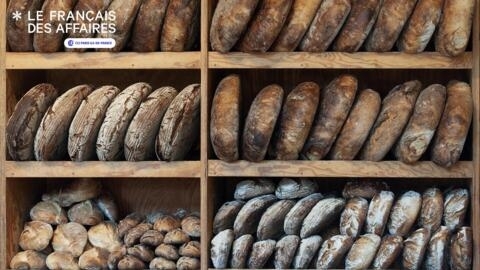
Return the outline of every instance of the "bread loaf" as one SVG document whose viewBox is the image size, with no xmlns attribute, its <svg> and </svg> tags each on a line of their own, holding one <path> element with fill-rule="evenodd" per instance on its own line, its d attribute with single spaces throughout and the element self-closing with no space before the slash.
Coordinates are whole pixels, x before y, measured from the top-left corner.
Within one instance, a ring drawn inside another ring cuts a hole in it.
<svg viewBox="0 0 480 270">
<path fill-rule="evenodd" d="M 336 160 L 353 160 L 358 153 L 367 138 L 371 128 L 375 121 L 380 110 L 381 102 L 380 94 L 370 89 L 366 89 L 359 94 L 339 135 L 330 153 L 331 159 Z"/>
<path fill-rule="evenodd" d="M 213 149 L 217 157 L 222 160 L 229 162 L 238 160 L 239 156 L 239 143 L 240 121 L 241 95 L 241 83 L 239 75 L 229 75 L 222 80 L 217 87 L 211 106 L 210 129 L 210 137 Z"/>
<path fill-rule="evenodd" d="M 269 154 L 275 159 L 284 160 L 294 160 L 298 159 L 299 154 L 308 136 L 309 132 L 314 120 L 319 100 L 320 90 L 319 86 L 315 83 L 311 82 L 306 82 L 298 85 L 288 95 L 282 109 L 277 130 L 275 132 Z"/>
<path fill-rule="evenodd" d="M 221 231 L 228 229 L 232 229 L 236 217 L 238 213 L 241 209 L 245 203 L 241 201 L 231 201 L 223 204 L 217 212 L 214 218 L 213 225 L 213 233 L 218 233 Z"/>
<path fill-rule="evenodd" d="M 345 269 L 367 269 L 370 265 L 374 258 L 380 245 L 381 241 L 380 235 L 372 234 L 366 234 L 360 236 L 353 244 L 346 258 L 345 263 Z"/>
<path fill-rule="evenodd" d="M 34 150 L 36 159 L 40 161 L 49 160 L 58 160 L 67 157 L 68 131 L 71 122 L 74 117 L 77 110 L 84 98 L 89 95 L 92 90 L 92 87 L 88 85 L 79 85 L 67 91 L 59 97 L 47 111 L 44 116 L 36 134 L 34 144 Z"/>
<path fill-rule="evenodd" d="M 96 145 L 96 152 L 99 160 L 108 161 L 119 160 L 123 155 L 123 148 L 125 135 L 129 124 L 142 102 L 148 95 L 151 91 L 151 86 L 146 83 L 141 82 L 131 85 L 117 95 L 107 109 L 104 120 L 99 130 Z"/>
<path fill-rule="evenodd" d="M 58 93 L 54 86 L 50 84 L 38 84 L 30 89 L 17 103 L 12 114 L 8 120 L 6 127 L 6 144 L 8 151 L 8 153 L 13 160 L 25 161 L 34 159 L 34 141 L 35 135 L 45 113 L 58 96 Z M 14 0 L 9 3 L 15 2 Z"/>
<path fill-rule="evenodd" d="M 235 44 L 240 38 L 243 32 L 246 30 L 248 23 L 253 15 L 258 4 L 259 0 L 219 0 L 215 9 L 210 28 L 210 42 L 213 50 L 225 53 L 231 50 Z"/>
<path fill-rule="evenodd" d="M 317 253 L 319 249 L 322 242 L 322 238 L 318 235 L 314 235 L 304 239 L 302 239 L 298 248 L 292 264 L 294 269 L 307 269 L 309 266 L 313 258 Z"/>
<path fill-rule="evenodd" d="M 374 269 L 389 269 L 393 265 L 397 258 L 400 254 L 403 248 L 403 238 L 399 236 L 394 236 L 388 235 L 383 237 L 383 238 L 372 265 Z"/>
<path fill-rule="evenodd" d="M 253 244 L 252 249 L 249 260 L 248 261 L 248 268 L 253 269 L 260 269 L 264 267 L 274 251 L 276 243 L 274 240 L 263 240 L 265 241 L 260 241 Z"/>
<path fill-rule="evenodd" d="M 419 53 L 424 51 L 432 36 L 433 35 L 441 16 L 442 12 L 442 8 L 444 0 L 418 0 L 417 4 L 411 16 L 405 25 L 402 33 L 397 42 L 397 46 L 399 50 L 408 53 Z"/>
<path fill-rule="evenodd" d="M 420 211 L 422 200 L 420 194 L 414 191 L 409 191 L 404 193 L 403 193 L 395 203 L 392 208 L 388 225 L 388 230 L 391 235 L 398 235 L 404 237 L 410 232 L 410 230 L 417 219 L 418 215 Z"/>
<path fill-rule="evenodd" d="M 394 87 L 382 101 L 382 107 L 379 115 L 361 152 L 361 159 L 372 161 L 379 161 L 383 159 L 401 134 L 413 111 L 415 103 L 421 87 L 420 81 L 409 81 L 401 85 Z"/>
<path fill-rule="evenodd" d="M 65 224 L 61 224 L 56 227 L 51 244 L 54 251 L 60 252 L 62 251 L 69 252 L 75 257 L 79 257 L 83 253 L 85 245 L 87 244 L 88 240 L 87 230 L 81 225 L 73 222 L 70 222 Z"/>
<path fill-rule="evenodd" d="M 475 11 L 475 0 L 458 1 L 452 0 L 445 0 L 443 7 L 442 16 L 440 20 L 435 40 L 435 47 L 437 51 L 446 56 L 457 56 L 464 52 L 468 44 L 471 32 L 474 13 Z"/>
<path fill-rule="evenodd" d="M 308 139 L 303 148 L 302 155 L 302 159 L 317 160 L 324 158 L 326 156 L 334 142 L 347 117 L 354 100 L 357 89 L 357 79 L 350 75 L 341 75 L 335 79 L 325 88 L 323 98 L 321 101 L 316 118 Z"/>
<path fill-rule="evenodd" d="M 253 234 L 257 231 L 257 227 L 263 213 L 268 207 L 274 203 L 278 199 L 273 195 L 264 195 L 252 199 L 247 202 L 238 213 L 233 226 L 235 235 L 237 238 L 242 235 L 247 234 Z"/>
<path fill-rule="evenodd" d="M 257 231 L 257 240 L 278 239 L 283 233 L 283 227 L 277 224 L 284 224 L 285 217 L 294 205 L 296 201 L 290 200 L 281 200 L 276 202 L 268 208 L 264 212 L 258 224 Z"/>
<path fill-rule="evenodd" d="M 106 113 L 107 109 L 112 101 L 121 90 L 114 86 L 103 86 L 94 91 L 83 100 L 70 125 L 68 140 L 68 152 L 72 161 L 82 161 L 91 160 L 96 157 L 95 153 L 97 136 Z"/>
<path fill-rule="evenodd" d="M 314 206 L 310 212 L 303 221 L 301 230 L 300 231 L 300 236 L 302 239 L 318 233 L 322 231 L 327 226 L 331 223 L 337 220 L 341 212 L 345 205 L 345 200 L 342 198 L 328 198 L 321 200 Z"/>
<path fill-rule="evenodd" d="M 361 197 L 366 199 L 370 199 L 380 192 L 385 190 L 389 190 L 388 186 L 385 182 L 377 181 L 351 181 L 346 183 L 344 187 L 342 192 L 342 196 L 346 199 L 350 199 L 356 197 Z"/>
<path fill-rule="evenodd" d="M 20 0 L 9 0 L 6 13 L 6 35 L 9 49 L 13 52 L 22 52 L 33 51 L 33 34 L 29 33 L 28 24 L 31 23 L 28 19 L 27 13 L 29 13 L 33 15 L 41 8 L 43 0 L 32 0 L 28 1 Z M 23 13 L 21 19 L 17 20 L 13 18 L 12 14 L 17 11 L 21 12 Z"/>
<path fill-rule="evenodd" d="M 259 7 L 255 15 L 249 25 L 249 27 L 238 46 L 240 51 L 245 52 L 266 52 L 274 42 L 281 30 L 286 20 L 294 0 L 265 0 L 259 2 Z"/>
<path fill-rule="evenodd" d="M 446 94 L 446 90 L 444 86 L 437 84 L 435 84 L 428 87 L 421 92 L 417 99 L 413 113 L 404 131 L 397 144 L 395 152 L 397 158 L 406 163 L 413 163 L 418 161 L 426 150 L 434 134 L 442 115 L 445 104 Z"/>
<path fill-rule="evenodd" d="M 450 191 L 445 195 L 443 217 L 443 223 L 449 230 L 453 231 L 463 226 L 464 224 L 467 211 L 470 201 L 469 197 L 469 193 L 467 189 L 455 189 Z"/>
<path fill-rule="evenodd" d="M 264 159 L 280 111 L 283 99 L 283 89 L 277 85 L 269 85 L 261 90 L 257 95 L 252 103 L 247 117 L 245 121 L 245 125 L 243 135 L 242 154 L 244 159 L 257 162 Z"/>
<path fill-rule="evenodd" d="M 353 244 L 353 240 L 350 236 L 342 235 L 335 235 L 328 239 L 323 243 L 321 247 L 316 265 L 316 269 L 330 269 L 339 268 L 341 263 L 343 260 L 345 255 L 349 250 Z"/>
<path fill-rule="evenodd" d="M 56 12 L 53 14 L 60 14 L 61 11 L 67 13 L 73 10 L 77 1 L 78 0 L 45 0 L 42 7 L 42 11 L 44 15 L 44 20 L 40 23 L 44 24 L 50 24 L 52 30 L 49 34 L 47 31 L 38 31 L 34 33 L 33 45 L 35 52 L 48 53 L 57 52 L 61 50 L 63 43 L 62 43 L 64 34 L 65 33 L 61 31 L 57 31 L 59 27 L 65 28 L 67 21 L 65 20 L 66 16 L 50 16 L 50 12 Z"/>
<path fill-rule="evenodd" d="M 178 93 L 173 87 L 163 87 L 154 91 L 141 103 L 139 108 L 129 125 L 126 134 L 124 144 L 125 157 L 127 161 L 141 161 L 154 158 L 155 156 L 155 139 L 160 127 L 161 122 L 166 111 L 172 101 Z"/>
<path fill-rule="evenodd" d="M 200 0 L 168 0 L 170 1 L 168 6 L 160 38 L 160 47 L 162 51 L 175 51 L 175 52 L 191 50 L 193 47 L 199 34 L 200 18 Z"/>
<path fill-rule="evenodd" d="M 227 229 L 218 233 L 211 241 L 211 247 L 210 251 L 212 263 L 215 268 L 226 268 L 227 266 L 231 248 L 234 240 L 234 234 L 231 229 Z"/>
<path fill-rule="evenodd" d="M 108 51 L 117 52 L 122 50 L 126 45 L 131 32 L 132 26 L 142 2 L 142 0 L 112 0 L 112 1 L 108 8 L 108 12 L 115 13 L 115 20 L 107 20 L 111 18 L 107 18 L 102 23 L 110 23 L 115 24 L 117 30 L 113 33 L 107 32 L 97 34 L 97 37 L 102 38 L 110 38 L 114 39 L 116 43 L 113 48 L 105 49 L 97 49 L 97 51 Z"/>
<path fill-rule="evenodd" d="M 284 230 L 286 234 L 293 235 L 298 235 L 301 229 L 302 223 L 304 219 L 315 205 L 322 199 L 323 199 L 323 195 L 319 193 L 314 193 L 304 198 L 299 200 L 292 208 L 288 213 L 285 218 L 284 225 Z"/>
<path fill-rule="evenodd" d="M 383 235 L 384 230 L 387 222 L 394 199 L 394 193 L 389 191 L 381 191 L 373 197 L 369 205 L 366 219 L 365 232 L 379 235 L 379 236 Z"/>
<path fill-rule="evenodd" d="M 357 197 L 349 200 L 346 205 L 340 217 L 340 234 L 347 235 L 356 238 L 361 233 L 364 223 L 366 219 L 368 208 L 368 201 L 363 198 Z"/>
<path fill-rule="evenodd" d="M 294 51 L 297 47 L 305 33 L 308 29 L 322 1 L 323 0 L 295 0 L 292 5 L 291 10 L 281 31 L 272 47 L 272 51 L 285 52 Z"/>
<path fill-rule="evenodd" d="M 381 52 L 385 52 L 390 51 L 393 47 L 402 30 L 404 25 L 410 16 L 416 4 L 417 0 L 384 0 L 374 27 L 365 44 L 366 51 Z"/>
<path fill-rule="evenodd" d="M 449 242 L 450 238 L 450 232 L 446 226 L 442 226 L 433 234 L 428 244 L 424 259 L 423 268 L 429 270 L 441 269 L 445 269 L 447 265 L 446 262 L 447 262 L 446 258 L 447 258 Z"/>
<path fill-rule="evenodd" d="M 318 185 L 316 181 L 305 178 L 295 179 L 283 178 L 278 184 L 275 194 L 279 199 L 294 199 L 303 198 L 307 196 L 316 192 L 318 188 Z"/>
<path fill-rule="evenodd" d="M 299 46 L 300 50 L 311 52 L 322 52 L 326 51 L 342 27 L 350 12 L 351 8 L 351 4 L 349 0 L 323 0 L 315 16 Z"/>
<path fill-rule="evenodd" d="M 473 105 L 473 101 L 471 89 L 467 83 L 456 81 L 451 81 L 447 86 L 447 100 L 443 114 L 437 129 L 436 135 L 433 142 L 432 159 L 435 163 L 445 167 L 449 167 L 456 163 L 459 159 L 469 130 L 472 119 Z"/>
<path fill-rule="evenodd" d="M 86 14 L 86 12 L 96 15 L 100 13 L 105 14 L 104 12 L 109 6 L 112 0 L 78 0 L 78 1 L 74 8 L 73 12 L 80 14 Z M 90 29 L 95 24 L 99 23 L 101 19 L 95 17 L 95 20 L 89 20 L 86 18 L 81 18 L 80 16 L 74 22 L 79 24 L 82 28 L 86 29 Z M 93 31 L 73 31 L 67 36 L 70 38 L 92 38 L 94 35 Z M 86 48 L 65 48 L 65 51 L 70 51 L 83 52 L 87 50 Z"/>
<path fill-rule="evenodd" d="M 70 252 L 52 252 L 47 256 L 46 261 L 46 265 L 48 269 L 60 269 L 65 268 L 63 269 L 79 270 L 78 262 L 77 261 Z"/>
<path fill-rule="evenodd" d="M 188 153 L 199 135 L 200 119 L 200 84 L 193 84 L 186 87 L 173 99 L 164 115 L 156 140 L 156 149 L 157 157 L 161 160 L 170 161 L 183 160 Z"/>
<path fill-rule="evenodd" d="M 254 242 L 255 241 L 253 236 L 249 234 L 248 234 L 241 236 L 234 241 L 232 247 L 230 262 L 230 267 L 233 268 L 239 269 L 246 268 L 248 258 L 250 254 L 252 246 Z"/>
<path fill-rule="evenodd" d="M 418 221 L 418 226 L 426 228 L 433 232 L 437 231 L 441 224 L 444 209 L 443 193 L 437 188 L 429 188 L 423 192 L 422 197 L 422 203 L 420 215 Z"/>
<path fill-rule="evenodd" d="M 376 20 L 383 1 L 381 0 L 366 0 L 362 1 L 353 1 L 350 13 L 345 23 L 337 37 L 333 46 L 333 50 L 341 52 L 355 52 L 359 50 L 370 32 Z"/>
<path fill-rule="evenodd" d="M 269 194 L 273 194 L 275 191 L 275 184 L 272 180 L 266 179 L 261 179 L 257 180 L 246 180 L 239 182 L 236 186 L 234 194 L 234 198 L 237 200 L 248 200 L 255 197 L 262 195 Z"/>
<path fill-rule="evenodd" d="M 402 257 L 402 267 L 405 269 L 420 269 L 428 243 L 430 238 L 430 234 L 431 234 L 429 230 L 425 228 L 420 228 L 412 233 L 404 242 L 404 247 Z"/>
<path fill-rule="evenodd" d="M 300 238 L 296 235 L 287 235 L 282 238 L 276 243 L 274 261 L 274 267 L 277 269 L 285 269 L 289 268 L 292 263 L 297 250 L 300 243 Z"/>
<path fill-rule="evenodd" d="M 133 26 L 131 42 L 132 42 L 132 50 L 139 52 L 152 52 L 159 49 L 160 35 L 169 1 L 170 0 L 144 0 L 139 9 L 138 14 Z"/>
<path fill-rule="evenodd" d="M 451 269 L 459 269 L 466 270 L 472 268 L 473 254 L 473 242 L 472 227 L 461 227 L 452 237 L 450 242 L 449 259 L 449 265 Z"/>
</svg>

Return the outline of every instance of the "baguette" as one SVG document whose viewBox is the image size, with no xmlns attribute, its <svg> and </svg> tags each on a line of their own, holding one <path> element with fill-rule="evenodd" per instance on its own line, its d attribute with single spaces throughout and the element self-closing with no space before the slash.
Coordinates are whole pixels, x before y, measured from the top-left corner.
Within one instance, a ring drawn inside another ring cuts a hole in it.
<svg viewBox="0 0 480 270">
<path fill-rule="evenodd" d="M 357 79 L 350 75 L 341 75 L 332 81 L 324 90 L 325 94 L 320 104 L 316 118 L 308 139 L 303 148 L 302 155 L 302 159 L 317 160 L 324 158 L 330 150 L 347 117 L 354 100 L 357 89 Z"/>
<path fill-rule="evenodd" d="M 333 45 L 333 50 L 341 52 L 355 52 L 359 50 L 370 32 L 377 18 L 383 0 L 364 0 L 362 1 L 353 1 L 350 13 L 345 23 L 337 37 Z"/>
<path fill-rule="evenodd" d="M 186 87 L 173 99 L 164 115 L 156 140 L 156 149 L 157 157 L 161 160 L 170 161 L 183 160 L 188 153 L 199 135 L 200 119 L 200 84 L 193 84 Z"/>
<path fill-rule="evenodd" d="M 187 51 L 192 49 L 199 35 L 200 17 L 200 0 L 169 0 L 170 2 L 167 9 L 163 26 L 160 38 L 160 45 L 161 51 L 175 51 L 173 52 Z"/>
<path fill-rule="evenodd" d="M 60 51 L 62 47 L 62 43 L 64 34 L 62 31 L 57 31 L 60 26 L 64 30 L 67 23 L 65 17 L 59 16 L 49 16 L 52 11 L 59 14 L 62 12 L 67 13 L 72 11 L 76 4 L 78 0 L 45 0 L 42 7 L 42 11 L 45 17 L 41 23 L 46 24 L 50 24 L 52 32 L 48 33 L 47 31 L 38 31 L 34 33 L 33 45 L 35 52 L 47 53 L 51 53 Z"/>
<path fill-rule="evenodd" d="M 404 131 L 397 144 L 395 152 L 397 158 L 403 162 L 408 163 L 413 163 L 419 160 L 427 148 L 434 134 L 442 115 L 445 104 L 446 94 L 446 90 L 444 86 L 437 84 L 435 84 L 428 87 L 421 92 L 417 99 L 413 113 Z"/>
<path fill-rule="evenodd" d="M 446 167 L 449 167 L 456 163 L 459 159 L 465 143 L 472 119 L 473 109 L 473 101 L 471 89 L 467 83 L 456 81 L 451 81 L 447 86 L 447 99 L 444 111 L 436 132 L 433 144 L 432 157 L 432 161 L 439 165 Z"/>
<path fill-rule="evenodd" d="M 272 47 L 272 51 L 285 52 L 294 51 L 297 47 L 301 41 L 305 33 L 308 29 L 317 12 L 322 0 L 294 0 L 291 10 L 281 31 Z"/>
<path fill-rule="evenodd" d="M 152 92 L 140 105 L 135 115 L 129 125 L 126 134 L 124 144 L 125 157 L 127 161 L 141 161 L 153 158 L 155 157 L 155 139 L 160 127 L 161 122 L 166 111 L 172 101 L 178 93 L 173 87 L 162 87 Z"/>
<path fill-rule="evenodd" d="M 242 151 L 243 158 L 249 161 L 259 162 L 264 159 L 280 111 L 283 99 L 283 89 L 277 85 L 269 85 L 261 90 L 257 95 L 252 103 L 247 117 L 245 121 L 245 125 L 243 133 L 243 144 Z"/>
<path fill-rule="evenodd" d="M 210 28 L 210 42 L 213 50 L 225 53 L 231 50 L 239 39 L 244 31 L 246 30 L 248 23 L 253 16 L 259 0 L 219 0 L 215 9 Z"/>
<path fill-rule="evenodd" d="M 115 45 L 113 48 L 105 49 L 97 49 L 97 51 L 105 51 L 118 52 L 124 49 L 130 36 L 132 26 L 142 2 L 142 0 L 112 0 L 112 1 L 108 8 L 108 12 L 115 13 L 115 20 L 109 21 L 110 18 L 106 18 L 102 23 L 111 23 L 115 25 L 116 29 L 114 33 L 106 32 L 97 34 L 97 37 L 102 38 L 111 38 L 115 40 Z"/>
<path fill-rule="evenodd" d="M 239 50 L 243 52 L 266 52 L 274 42 L 281 30 L 286 20 L 294 0 L 264 0 L 259 3 L 259 7 L 254 17 L 250 23 L 247 31 L 238 45 Z"/>
<path fill-rule="evenodd" d="M 132 50 L 139 52 L 153 52 L 159 50 L 160 35 L 169 1 L 170 0 L 143 0 L 138 12 L 138 14 L 133 26 L 131 42 L 132 42 Z"/>
<path fill-rule="evenodd" d="M 349 0 L 323 0 L 308 30 L 300 43 L 299 48 L 301 51 L 314 52 L 323 52 L 327 50 L 341 29 L 351 10 L 351 4 Z"/>
<path fill-rule="evenodd" d="M 36 159 L 40 161 L 51 160 L 59 160 L 64 158 L 68 155 L 67 151 L 68 139 L 68 131 L 70 124 L 74 117 L 77 110 L 81 104 L 84 98 L 88 96 L 92 90 L 92 87 L 88 85 L 80 85 L 69 90 L 60 96 L 47 111 L 44 116 L 36 134 L 34 144 L 34 150 Z"/>
<path fill-rule="evenodd" d="M 298 159 L 299 154 L 304 144 L 308 137 L 309 132 L 314 120 L 318 105 L 320 92 L 320 88 L 316 83 L 310 82 L 306 82 L 300 84 L 294 88 L 287 97 L 280 116 L 278 127 L 274 135 L 273 141 L 269 153 L 274 159 L 285 160 L 294 160 Z"/>
<path fill-rule="evenodd" d="M 58 95 L 58 92 L 52 84 L 38 84 L 30 89 L 17 103 L 12 114 L 8 120 L 6 127 L 6 144 L 8 151 L 8 153 L 13 160 L 25 161 L 34 159 L 34 139 L 43 117 L 48 108 L 53 104 Z"/>
<path fill-rule="evenodd" d="M 229 162 L 238 160 L 239 156 L 239 142 L 241 95 L 241 84 L 240 77 L 234 74 L 226 77 L 218 84 L 212 103 L 210 127 L 210 136 L 213 149 L 217 157 L 222 160 Z"/>
<path fill-rule="evenodd" d="M 454 0 L 445 0 L 443 7 L 442 16 L 440 20 L 435 40 L 435 47 L 437 51 L 446 56 L 457 56 L 463 53 L 467 47 L 471 32 L 474 13 L 475 11 L 475 0 L 456 1 Z"/>
<path fill-rule="evenodd" d="M 108 161 L 119 160 L 123 155 L 123 150 L 124 140 L 130 121 L 133 118 L 141 103 L 148 95 L 151 91 L 151 86 L 143 82 L 131 85 L 117 95 L 108 107 L 104 120 L 99 130 L 96 145 L 96 152 L 99 160 Z"/>
<path fill-rule="evenodd" d="M 102 123 L 104 119 L 108 107 L 112 101 L 121 90 L 114 86 L 103 86 L 94 91 L 83 100 L 70 125 L 68 140 L 68 152 L 72 161 L 83 161 L 95 159 L 96 140 Z"/>
<path fill-rule="evenodd" d="M 380 52 L 386 52 L 392 49 L 401 32 L 404 25 L 410 16 L 416 4 L 417 0 L 385 0 L 383 3 L 379 13 L 378 18 L 373 29 L 366 42 L 365 47 L 367 51 Z"/>
<path fill-rule="evenodd" d="M 431 38 L 433 35 L 441 16 L 444 0 L 419 0 L 411 16 L 406 24 L 400 37 L 397 41 L 397 47 L 400 51 L 408 53 L 419 53 L 424 51 Z"/>
<path fill-rule="evenodd" d="M 379 161 L 383 159 L 400 136 L 413 111 L 415 103 L 421 87 L 420 81 L 410 81 L 394 87 L 383 100 L 380 113 L 361 152 L 361 159 L 371 161 Z"/>
<path fill-rule="evenodd" d="M 6 13 L 6 35 L 9 49 L 13 52 L 24 52 L 33 51 L 33 34 L 29 32 L 28 26 L 30 22 L 29 22 L 27 14 L 29 13 L 34 14 L 41 8 L 43 1 L 41 0 L 32 0 L 28 1 L 22 0 L 9 0 Z M 10 15 L 17 11 L 22 11 L 23 15 L 21 19 L 17 20 Z"/>
<path fill-rule="evenodd" d="M 366 89 L 359 94 L 339 135 L 331 151 L 331 159 L 336 160 L 353 160 L 360 150 L 366 140 L 371 129 L 380 111 L 381 101 L 380 95 L 376 92 L 370 89 Z"/>
</svg>

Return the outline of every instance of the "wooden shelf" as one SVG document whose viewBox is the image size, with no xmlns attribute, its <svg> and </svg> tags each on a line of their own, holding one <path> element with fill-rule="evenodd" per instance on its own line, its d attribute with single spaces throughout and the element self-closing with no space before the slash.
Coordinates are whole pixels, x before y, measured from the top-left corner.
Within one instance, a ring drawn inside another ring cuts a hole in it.
<svg viewBox="0 0 480 270">
<path fill-rule="evenodd" d="M 453 58 L 443 56 L 435 52 L 430 52 L 418 54 L 408 54 L 395 52 L 387 53 L 372 53 L 368 52 L 350 53 L 329 52 L 323 53 L 291 52 L 283 52 L 259 53 L 253 54 L 236 52 L 225 54 L 214 52 L 209 52 L 209 68 L 217 69 L 226 68 L 246 69 L 255 68 L 273 68 L 284 69 L 320 68 L 341 69 L 345 68 L 360 69 L 462 69 L 472 69 L 472 53 L 468 52 L 458 57 Z"/>
<path fill-rule="evenodd" d="M 5 58 L 5 65 L 6 69 L 135 69 L 200 69 L 200 64 L 201 56 L 200 52 L 162 52 L 144 53 L 124 52 L 118 53 L 98 52 L 76 53 L 61 52 L 48 54 L 34 53 L 19 53 L 7 52 Z"/>
<path fill-rule="evenodd" d="M 367 161 L 265 161 L 257 163 L 242 161 L 231 163 L 224 162 L 219 160 L 209 160 L 208 165 L 208 175 L 214 177 L 371 177 L 394 178 L 469 178 L 473 177 L 473 163 L 470 161 L 463 161 L 448 169 L 443 168 L 436 165 L 432 162 L 419 162 L 414 165 L 408 165 L 398 161 L 369 162 Z"/>
<path fill-rule="evenodd" d="M 82 162 L 60 161 L 39 162 L 35 161 L 25 162 L 5 161 L 5 178 L 26 178 L 47 177 L 51 178 L 64 177 L 89 177 L 130 178 L 134 177 L 157 178 L 199 178 L 201 175 L 201 165 L 200 161 L 189 161 L 167 162 L 156 161 L 134 162 L 104 162 L 96 161 Z"/>
</svg>

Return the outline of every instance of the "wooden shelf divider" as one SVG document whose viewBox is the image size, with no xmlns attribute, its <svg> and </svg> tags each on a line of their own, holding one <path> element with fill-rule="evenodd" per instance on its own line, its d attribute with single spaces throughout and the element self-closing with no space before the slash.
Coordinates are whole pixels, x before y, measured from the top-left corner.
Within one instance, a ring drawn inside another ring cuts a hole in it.
<svg viewBox="0 0 480 270">
<path fill-rule="evenodd" d="M 169 162 L 155 161 L 133 162 L 122 161 L 116 162 L 89 161 L 83 162 L 61 161 L 53 161 L 41 162 L 33 161 L 27 162 L 5 161 L 5 178 L 56 178 L 60 177 L 65 178 L 70 177 L 74 178 L 79 177 L 97 178 L 101 177 L 116 178 L 132 178 L 136 177 L 147 178 L 200 178 L 201 174 L 201 165 L 200 161 L 187 161 Z"/>
<path fill-rule="evenodd" d="M 428 52 L 417 54 L 409 54 L 396 52 L 382 53 L 363 52 L 353 53 L 331 52 L 319 53 L 297 52 L 279 52 L 257 53 L 253 54 L 247 53 L 235 52 L 224 54 L 216 52 L 209 52 L 209 68 L 216 69 L 234 68 L 237 69 L 265 68 L 274 69 L 339 69 L 472 69 L 472 53 L 468 52 L 458 57 L 453 58 L 443 56 L 435 52 Z"/>
</svg>

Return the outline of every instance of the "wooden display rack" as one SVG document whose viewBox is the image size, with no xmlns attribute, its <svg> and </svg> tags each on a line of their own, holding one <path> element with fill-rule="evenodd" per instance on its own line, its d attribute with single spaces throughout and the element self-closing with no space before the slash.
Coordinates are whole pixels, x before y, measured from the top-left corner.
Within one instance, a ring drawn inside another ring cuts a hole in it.
<svg viewBox="0 0 480 270">
<path fill-rule="evenodd" d="M 209 51 L 208 41 L 209 25 L 216 0 L 201 0 L 201 51 L 177 53 L 160 52 L 143 54 L 130 52 L 114 53 L 60 53 L 48 54 L 7 52 L 5 30 L 7 0 L 0 0 L 0 105 L 0 268 L 7 268 L 12 255 L 18 250 L 17 242 L 29 209 L 46 188 L 65 181 L 57 178 L 98 177 L 111 190 L 117 199 L 123 214 L 132 211 L 148 211 L 157 207 L 169 210 L 182 207 L 195 211 L 201 211 L 202 241 L 202 269 L 208 269 L 212 219 L 216 208 L 228 197 L 238 180 L 225 179 L 231 177 L 318 177 L 319 184 L 333 188 L 340 187 L 351 178 L 384 178 L 392 187 L 405 188 L 419 188 L 434 185 L 446 187 L 452 185 L 468 187 L 472 195 L 470 219 L 474 234 L 474 269 L 480 269 L 480 145 L 480 21 L 478 0 L 473 31 L 472 50 L 456 58 L 444 57 L 434 52 L 411 55 L 400 53 L 338 53 L 332 52 L 317 54 L 299 52 L 255 54 L 236 53 L 222 54 Z M 279 83 L 288 92 L 296 84 L 304 80 L 316 80 L 323 86 L 336 75 L 347 72 L 358 76 L 359 82 L 379 91 L 383 97 L 394 85 L 410 79 L 419 79 L 424 83 L 445 83 L 450 79 L 460 79 L 471 82 L 474 99 L 474 113 L 472 133 L 467 142 L 462 160 L 451 169 L 444 169 L 428 161 L 422 161 L 412 166 L 396 161 L 372 162 L 358 161 L 269 161 L 254 163 L 242 161 L 231 164 L 216 160 L 209 142 L 209 108 L 217 83 L 226 75 L 233 72 L 240 74 L 243 79 L 244 114 L 256 93 L 268 83 Z M 65 161 L 53 162 L 18 162 L 9 160 L 5 147 L 5 125 L 17 101 L 27 89 L 39 82 L 49 82 L 64 90 L 76 84 L 88 82 L 115 84 L 120 87 L 144 80 L 155 86 L 171 85 L 180 88 L 190 83 L 200 82 L 202 87 L 200 156 L 197 160 L 170 163 L 153 161 L 143 162 L 100 162 L 96 161 L 77 163 Z"/>
</svg>

